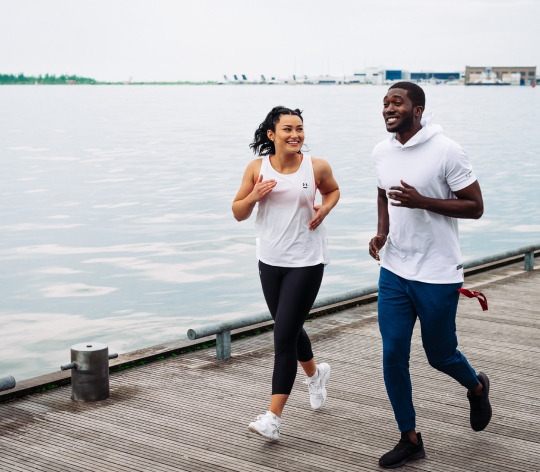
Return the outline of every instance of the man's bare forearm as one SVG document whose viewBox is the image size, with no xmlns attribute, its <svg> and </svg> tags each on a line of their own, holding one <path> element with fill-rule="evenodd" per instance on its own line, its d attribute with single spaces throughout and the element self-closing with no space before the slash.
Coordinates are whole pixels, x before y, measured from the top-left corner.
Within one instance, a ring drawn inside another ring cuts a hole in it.
<svg viewBox="0 0 540 472">
<path fill-rule="evenodd" d="M 461 199 L 436 199 L 425 197 L 424 204 L 421 208 L 425 210 L 445 216 L 450 217 L 464 219 L 477 219 L 481 217 L 483 213 L 483 205 L 477 201 Z"/>
<path fill-rule="evenodd" d="M 380 192 L 377 199 L 378 213 L 378 218 L 377 235 L 389 235 L 389 223 L 388 200 L 385 193 L 383 196 Z"/>
<path fill-rule="evenodd" d="M 427 197 L 422 195 L 413 187 L 402 180 L 401 182 L 403 186 L 391 186 L 387 196 L 391 200 L 390 204 L 395 207 L 409 208 L 414 209 L 421 209 L 454 218 L 469 219 L 479 219 L 483 214 L 483 202 L 481 190 L 478 181 L 474 182 L 466 188 L 454 192 L 456 199 L 438 199 Z"/>
<path fill-rule="evenodd" d="M 386 243 L 389 232 L 389 223 L 388 200 L 385 190 L 378 188 L 377 204 L 378 214 L 377 235 L 370 240 L 369 247 L 369 253 L 375 260 L 380 261 L 379 252 Z"/>
</svg>

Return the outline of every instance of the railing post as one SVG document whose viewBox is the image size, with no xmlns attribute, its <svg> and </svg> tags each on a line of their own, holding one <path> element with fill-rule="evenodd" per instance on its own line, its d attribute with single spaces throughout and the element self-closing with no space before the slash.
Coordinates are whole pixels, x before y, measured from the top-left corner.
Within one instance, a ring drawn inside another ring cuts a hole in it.
<svg viewBox="0 0 540 472">
<path fill-rule="evenodd" d="M 526 271 L 530 271 L 534 270 L 534 250 L 529 251 L 531 252 L 525 253 L 524 270 Z"/>
<path fill-rule="evenodd" d="M 119 357 L 117 353 L 109 354 L 107 345 L 102 343 L 89 342 L 76 344 L 71 347 L 71 363 L 60 367 L 62 371 L 71 370 L 72 400 L 88 402 L 99 401 L 109 398 L 109 360 Z"/>
<path fill-rule="evenodd" d="M 11 376 L 5 376 L 7 377 L 0 378 L 0 391 L 8 390 L 11 389 L 15 388 L 16 384 L 16 383 L 15 379 Z"/>
<path fill-rule="evenodd" d="M 231 358 L 231 334 L 230 330 L 224 331 L 216 334 L 216 352 L 218 360 L 226 360 Z"/>
</svg>

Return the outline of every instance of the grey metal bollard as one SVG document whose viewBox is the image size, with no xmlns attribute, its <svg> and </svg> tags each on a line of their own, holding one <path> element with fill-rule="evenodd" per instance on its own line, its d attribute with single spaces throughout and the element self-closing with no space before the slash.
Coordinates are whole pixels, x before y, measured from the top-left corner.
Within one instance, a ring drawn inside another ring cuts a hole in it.
<svg viewBox="0 0 540 472">
<path fill-rule="evenodd" d="M 10 390 L 11 389 L 15 388 L 16 384 L 14 377 L 10 376 L 5 376 L 7 377 L 0 378 L 0 391 Z"/>
<path fill-rule="evenodd" d="M 224 331 L 216 334 L 216 356 L 218 360 L 226 360 L 231 358 L 231 331 L 230 330 Z"/>
<path fill-rule="evenodd" d="M 108 345 L 101 343 L 90 342 L 76 344 L 71 347 L 71 363 L 60 367 L 62 371 L 72 369 L 71 381 L 72 385 L 72 399 L 76 401 L 90 402 L 103 400 L 109 398 L 109 360 L 118 357 L 118 354 L 108 354 Z"/>
<path fill-rule="evenodd" d="M 526 271 L 530 271 L 534 270 L 534 250 L 531 251 L 526 253 L 525 252 L 525 256 L 524 269 Z"/>
</svg>

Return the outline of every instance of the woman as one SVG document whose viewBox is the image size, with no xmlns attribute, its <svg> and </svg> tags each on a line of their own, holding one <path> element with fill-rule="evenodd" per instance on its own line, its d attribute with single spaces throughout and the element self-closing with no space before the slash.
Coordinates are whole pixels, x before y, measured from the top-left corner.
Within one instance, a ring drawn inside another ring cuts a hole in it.
<svg viewBox="0 0 540 472">
<path fill-rule="evenodd" d="M 275 356 L 270 410 L 249 425 L 249 430 L 270 439 L 278 439 L 282 412 L 293 387 L 299 361 L 306 374 L 312 409 L 323 407 L 327 395 L 325 386 L 330 375 L 330 366 L 324 363 L 316 365 L 311 348 L 311 344 L 303 325 L 316 298 L 322 280 L 324 268 L 329 262 L 326 231 L 322 222 L 339 200 L 340 192 L 329 164 L 324 160 L 301 154 L 304 138 L 303 118 L 299 109 L 293 110 L 283 107 L 275 107 L 258 128 L 250 148 L 262 158 L 254 160 L 248 165 L 232 207 L 234 216 L 239 222 L 248 218 L 259 201 L 256 226 L 260 233 L 256 246 L 262 288 L 270 312 L 275 322 L 274 329 Z M 322 205 L 315 205 L 315 194 L 317 187 L 322 195 Z"/>
</svg>

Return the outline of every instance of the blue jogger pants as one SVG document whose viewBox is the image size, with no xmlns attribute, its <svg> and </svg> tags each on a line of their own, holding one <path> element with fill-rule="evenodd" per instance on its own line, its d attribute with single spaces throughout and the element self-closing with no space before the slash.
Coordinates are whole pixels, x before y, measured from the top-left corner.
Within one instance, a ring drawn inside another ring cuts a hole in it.
<svg viewBox="0 0 540 472">
<path fill-rule="evenodd" d="M 380 273 L 378 300 L 378 320 L 383 342 L 383 357 L 384 379 L 387 391 L 400 432 L 415 429 L 415 412 L 412 400 L 412 389 L 409 368 L 409 359 L 412 333 L 417 316 L 420 320 L 423 346 L 431 366 L 453 378 L 470 391 L 477 387 L 479 383 L 476 374 L 466 359 L 457 348 L 456 315 L 461 283 L 433 284 L 405 279 L 382 267 Z"/>
</svg>

